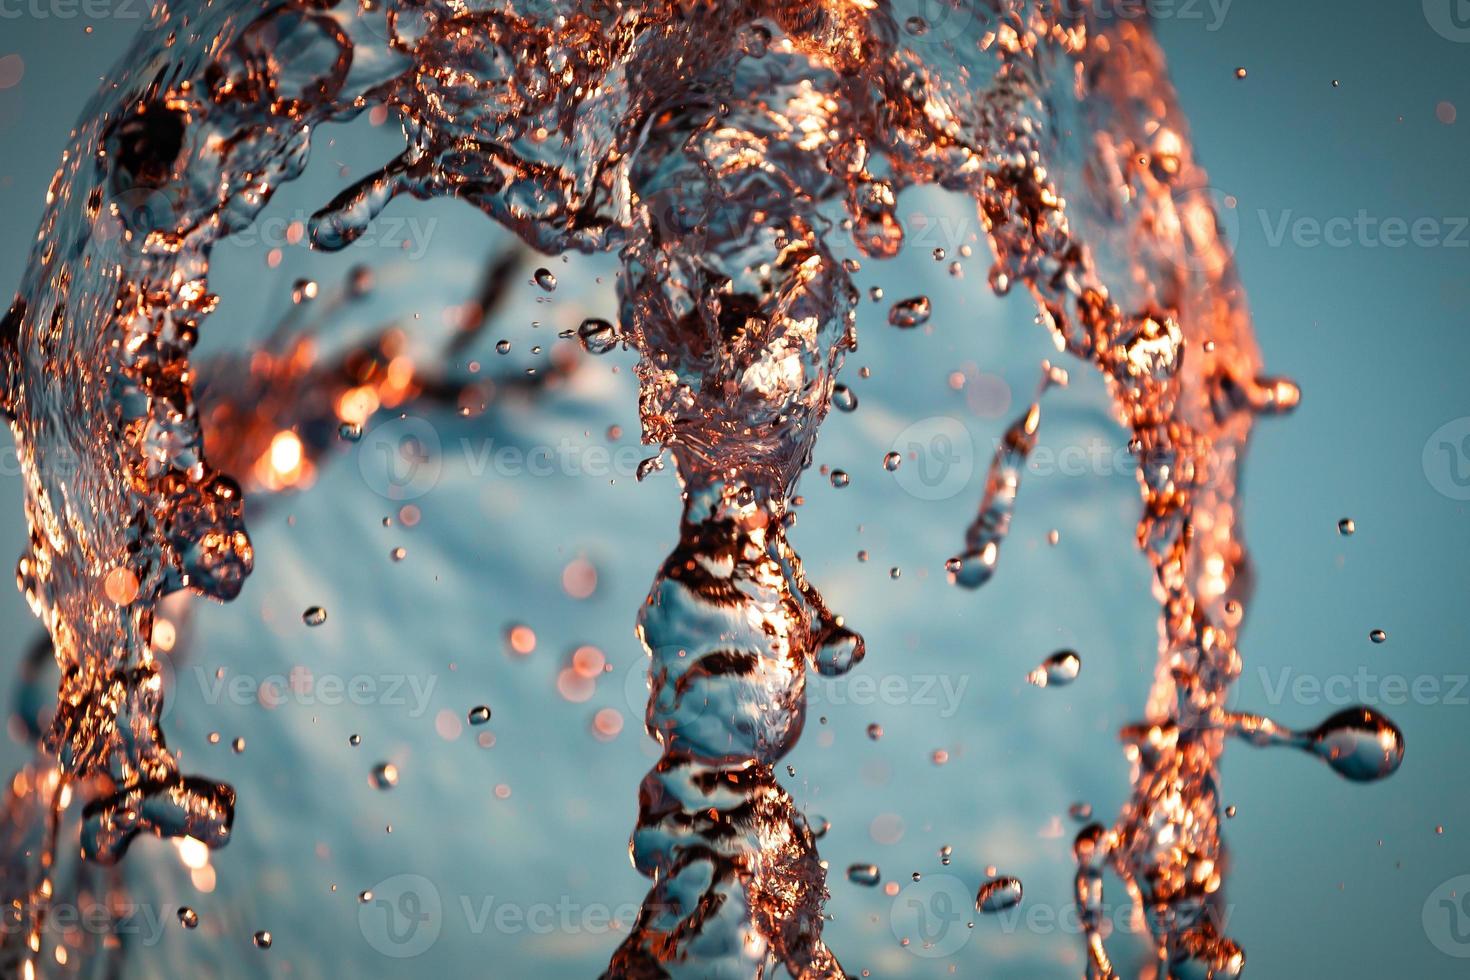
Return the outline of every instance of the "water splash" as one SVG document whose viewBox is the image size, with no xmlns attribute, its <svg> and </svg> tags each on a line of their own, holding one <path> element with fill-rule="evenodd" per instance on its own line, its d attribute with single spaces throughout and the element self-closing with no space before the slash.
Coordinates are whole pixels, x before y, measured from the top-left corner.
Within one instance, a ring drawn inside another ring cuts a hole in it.
<svg viewBox="0 0 1470 980">
<path fill-rule="evenodd" d="M 253 563 L 238 484 L 206 459 L 191 351 L 216 301 L 206 282 L 212 245 L 251 223 L 282 183 L 301 175 L 315 128 L 374 110 L 398 116 L 406 149 L 335 198 L 309 222 L 310 242 L 327 250 L 350 245 L 394 197 L 454 197 L 478 208 L 541 252 L 619 250 L 622 323 L 581 331 L 589 351 L 625 342 L 638 350 L 643 439 L 673 457 L 684 495 L 679 543 L 657 576 L 638 624 L 652 661 L 647 726 L 664 751 L 643 785 L 632 858 L 655 885 L 609 976 L 842 976 L 820 936 L 825 875 L 812 833 L 772 774 L 802 732 L 806 669 L 840 675 L 863 657 L 863 641 L 826 608 L 787 540 L 792 495 L 828 406 L 856 407 L 835 377 L 854 337 L 856 298 L 840 248 L 891 258 L 905 242 L 896 199 L 905 187 L 933 183 L 974 198 L 996 259 L 988 281 L 999 294 L 1024 284 L 1059 349 L 1097 366 L 1132 437 L 1145 507 L 1138 534 L 1163 604 L 1161 661 L 1143 728 L 1133 734 L 1134 793 L 1116 828 L 1088 827 L 1078 839 L 1078 891 L 1094 976 L 1113 975 L 1098 927 L 1103 866 L 1111 865 L 1143 903 L 1165 969 L 1193 960 L 1222 975 L 1239 972 L 1244 956 L 1214 925 L 1224 877 L 1216 771 L 1225 733 L 1308 749 L 1354 780 L 1387 775 L 1402 757 L 1402 737 L 1385 718 L 1352 713 L 1307 734 L 1225 712 L 1249 576 L 1234 503 L 1238 469 L 1255 415 L 1289 410 L 1301 396 L 1291 383 L 1261 376 L 1244 301 L 1158 51 L 1144 24 L 1113 9 L 1118 1 L 976 0 L 939 25 L 900 23 L 887 3 L 524 3 L 475 8 L 437 1 L 359 6 L 329 3 L 161 5 L 65 150 L 21 293 L 0 325 L 1 401 L 19 446 L 32 540 L 17 577 L 62 670 L 57 710 L 10 825 L 35 846 L 8 850 L 7 896 L 24 909 L 25 930 L 7 933 L 6 968 L 36 969 L 61 813 L 81 799 L 83 853 L 114 861 L 138 832 L 226 843 L 235 799 L 228 786 L 180 773 L 160 730 L 161 682 L 150 644 L 158 602 L 181 589 L 224 601 L 237 594 Z M 1002 442 L 955 580 L 976 586 L 991 576 L 1040 416 L 1037 401 Z M 350 370 L 298 371 L 289 346 L 260 383 L 316 391 L 365 380 Z M 241 437 L 225 469 L 273 488 L 276 429 L 263 447 Z M 900 326 L 919 326 L 928 303 L 899 309 Z M 280 460 L 309 459 L 311 446 L 285 446 Z M 349 428 L 367 420 L 317 409 Z"/>
</svg>

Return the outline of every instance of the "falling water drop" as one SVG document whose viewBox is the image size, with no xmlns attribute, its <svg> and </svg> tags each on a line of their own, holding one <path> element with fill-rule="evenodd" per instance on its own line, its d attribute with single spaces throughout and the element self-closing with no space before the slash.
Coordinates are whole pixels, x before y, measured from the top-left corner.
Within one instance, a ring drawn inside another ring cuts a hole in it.
<svg viewBox="0 0 1470 980">
<path fill-rule="evenodd" d="M 373 788 L 383 790 L 391 789 L 397 785 L 399 774 L 395 765 L 389 762 L 385 762 L 377 765 L 372 772 L 369 779 L 370 784 Z"/>
<path fill-rule="evenodd" d="M 858 399 L 856 393 L 847 385 L 838 383 L 834 386 L 832 394 L 832 405 L 840 411 L 845 412 L 853 412 L 858 406 Z"/>
<path fill-rule="evenodd" d="M 261 949 L 267 949 L 271 948 L 273 942 L 273 938 L 270 932 L 265 930 L 261 930 L 254 933 L 252 938 L 255 946 Z"/>
<path fill-rule="evenodd" d="M 595 355 L 605 354 L 616 347 L 618 340 L 617 330 L 609 321 L 597 318 L 588 318 L 583 320 L 578 329 L 577 334 L 580 343 L 584 350 Z"/>
<path fill-rule="evenodd" d="M 355 442 L 359 441 L 362 435 L 362 426 L 356 423 L 343 421 L 338 428 L 338 434 L 341 439 L 348 442 Z"/>
<path fill-rule="evenodd" d="M 1355 522 L 1350 518 L 1343 518 L 1338 521 L 1337 527 L 1340 535 L 1345 536 L 1352 536 L 1355 532 Z"/>
<path fill-rule="evenodd" d="M 894 472 L 900 467 L 902 460 L 901 454 L 895 451 L 891 451 L 885 455 L 883 462 L 884 469 L 890 472 Z"/>
<path fill-rule="evenodd" d="M 889 323 L 894 326 L 905 329 L 915 328 L 927 322 L 931 314 L 931 305 L 928 297 L 921 295 L 896 302 L 891 308 L 888 317 Z"/>
<path fill-rule="evenodd" d="M 1387 633 L 1381 629 L 1372 629 L 1369 635 L 1371 642 L 1378 644 L 1384 643 L 1387 638 Z"/>
<path fill-rule="evenodd" d="M 848 867 L 847 876 L 853 883 L 868 887 L 876 886 L 881 880 L 880 870 L 877 865 L 857 863 Z"/>
<path fill-rule="evenodd" d="M 1310 735 L 1309 747 L 1343 777 L 1356 782 L 1372 781 L 1387 777 L 1398 769 L 1404 757 L 1405 745 L 1402 733 L 1390 719 L 1369 707 L 1357 706 L 1337 713 L 1325 720 Z"/>
<path fill-rule="evenodd" d="M 199 923 L 199 918 L 197 912 L 192 908 L 185 906 L 180 906 L 177 911 L 177 915 L 180 922 L 186 929 L 193 929 L 197 927 Z"/>
<path fill-rule="evenodd" d="M 846 471 L 838 469 L 832 471 L 829 478 L 831 486 L 839 489 L 847 487 L 850 483 L 850 476 Z"/>
<path fill-rule="evenodd" d="M 1080 658 L 1073 650 L 1061 650 L 1049 656 L 1037 667 L 1028 674 L 1028 682 L 1038 687 L 1064 686 L 1076 679 L 1080 672 L 1081 666 Z"/>
<path fill-rule="evenodd" d="M 468 716 L 468 720 L 471 725 L 482 725 L 488 722 L 491 718 L 491 709 L 485 705 L 480 705 L 470 709 Z"/>
<path fill-rule="evenodd" d="M 874 723 L 870 723 L 867 727 L 866 731 L 869 738 L 874 741 L 881 739 L 883 732 L 881 725 Z"/>
<path fill-rule="evenodd" d="M 535 284 L 548 293 L 553 292 L 557 286 L 557 278 L 550 270 L 543 267 L 535 269 L 534 276 Z"/>
<path fill-rule="evenodd" d="M 977 911 L 985 913 L 995 913 L 1013 907 L 1022 900 L 1022 882 L 1013 877 L 1000 877 L 991 879 L 982 885 L 977 895 L 975 906 Z"/>
<path fill-rule="evenodd" d="M 327 612 L 323 607 L 317 606 L 310 606 L 302 614 L 302 621 L 308 626 L 314 627 L 323 624 L 327 618 Z"/>
</svg>

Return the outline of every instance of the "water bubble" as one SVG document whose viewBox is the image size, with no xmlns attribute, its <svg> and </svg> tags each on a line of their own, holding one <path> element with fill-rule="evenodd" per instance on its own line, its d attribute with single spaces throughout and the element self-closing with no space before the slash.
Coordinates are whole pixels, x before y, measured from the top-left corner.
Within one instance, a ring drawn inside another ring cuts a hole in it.
<svg viewBox="0 0 1470 980">
<path fill-rule="evenodd" d="M 302 614 L 302 621 L 308 626 L 314 627 L 323 624 L 327 618 L 327 612 L 323 607 L 317 606 L 310 606 Z"/>
<path fill-rule="evenodd" d="M 990 880 L 983 884 L 978 892 L 975 905 L 977 911 L 985 913 L 996 913 L 1015 906 L 1022 900 L 1022 883 L 1014 877 L 999 877 Z"/>
<path fill-rule="evenodd" d="M 876 886 L 881 880 L 880 869 L 874 864 L 855 863 L 848 867 L 847 874 L 848 879 L 853 883 L 868 887 Z"/>
<path fill-rule="evenodd" d="M 548 293 L 554 291 L 557 285 L 557 278 L 550 270 L 543 267 L 536 269 L 533 276 L 535 284 Z"/>
<path fill-rule="evenodd" d="M 391 789 L 397 785 L 399 776 L 396 766 L 390 762 L 384 762 L 377 765 L 370 775 L 369 781 L 371 786 L 376 789 L 383 790 Z"/>
<path fill-rule="evenodd" d="M 488 722 L 491 718 L 491 709 L 485 705 L 480 705 L 472 708 L 468 714 L 468 720 L 471 725 L 482 725 Z"/>
<path fill-rule="evenodd" d="M 197 927 L 199 923 L 199 918 L 197 912 L 192 908 L 185 906 L 180 906 L 177 911 L 177 915 L 180 922 L 186 929 L 193 929 Z"/>
<path fill-rule="evenodd" d="M 1080 673 L 1081 663 L 1080 658 L 1073 650 L 1061 650 L 1049 656 L 1037 667 L 1028 674 L 1028 682 L 1038 687 L 1064 686 L 1075 680 Z"/>
<path fill-rule="evenodd" d="M 927 322 L 931 314 L 931 305 L 928 297 L 921 295 L 897 302 L 890 308 L 888 319 L 891 325 L 905 329 L 915 328 Z"/>
<path fill-rule="evenodd" d="M 1352 781 L 1363 782 L 1385 778 L 1399 768 L 1405 753 L 1403 734 L 1390 719 L 1368 707 L 1358 706 L 1340 712 L 1327 719 L 1310 734 L 1309 747 L 1342 776 Z"/>
<path fill-rule="evenodd" d="M 584 350 L 595 355 L 605 354 L 616 347 L 618 340 L 617 330 L 609 321 L 597 318 L 588 318 L 583 320 L 578 329 L 577 336 Z"/>
</svg>

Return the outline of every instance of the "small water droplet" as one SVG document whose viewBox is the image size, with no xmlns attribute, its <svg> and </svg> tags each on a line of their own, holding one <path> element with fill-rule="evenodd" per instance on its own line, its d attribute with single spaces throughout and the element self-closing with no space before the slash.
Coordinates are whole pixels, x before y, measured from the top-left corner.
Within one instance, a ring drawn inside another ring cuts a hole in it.
<svg viewBox="0 0 1470 980">
<path fill-rule="evenodd" d="M 261 930 L 254 933 L 253 938 L 254 945 L 261 949 L 268 949 L 272 946 L 273 938 L 270 932 L 265 930 Z"/>
<path fill-rule="evenodd" d="M 496 342 L 495 348 L 498 353 L 503 355 L 509 353 L 512 346 L 509 340 L 505 339 L 502 339 Z"/>
<path fill-rule="evenodd" d="M 197 927 L 199 922 L 199 918 L 197 912 L 191 908 L 186 906 L 180 906 L 177 911 L 178 919 L 183 926 L 188 929 L 193 929 Z"/>
<path fill-rule="evenodd" d="M 549 293 L 555 290 L 557 285 L 557 278 L 550 270 L 543 267 L 535 270 L 534 275 L 534 280 L 537 286 Z"/>
<path fill-rule="evenodd" d="M 1355 522 L 1350 518 L 1343 518 L 1338 521 L 1337 527 L 1340 535 L 1345 536 L 1352 536 L 1355 532 Z"/>
<path fill-rule="evenodd" d="M 324 623 L 327 618 L 327 613 L 325 609 L 319 606 L 311 606 L 306 609 L 302 615 L 303 622 L 308 626 L 318 626 Z"/>
<path fill-rule="evenodd" d="M 850 881 L 856 884 L 868 887 L 876 886 L 881 880 L 880 870 L 875 864 L 857 864 L 850 865 L 847 871 L 847 876 Z"/>
<path fill-rule="evenodd" d="M 487 723 L 491 718 L 491 709 L 485 705 L 480 705 L 472 708 L 468 714 L 468 720 L 471 725 L 481 725 Z"/>
<path fill-rule="evenodd" d="M 1375 629 L 1370 632 L 1369 636 L 1371 641 L 1376 644 L 1380 644 L 1386 641 L 1387 637 L 1387 633 L 1383 630 L 1379 629 Z"/>
<path fill-rule="evenodd" d="M 876 723 L 870 723 L 867 727 L 866 731 L 869 738 L 875 741 L 881 739 L 883 732 L 882 727 Z"/>
<path fill-rule="evenodd" d="M 614 349 L 618 342 L 618 333 L 613 324 L 606 320 L 595 318 L 588 318 L 583 320 L 578 329 L 577 336 L 584 350 L 595 355 L 604 354 Z"/>
<path fill-rule="evenodd" d="M 850 476 L 846 471 L 838 469 L 831 472 L 829 479 L 832 486 L 839 489 L 847 487 L 850 483 Z"/>
<path fill-rule="evenodd" d="M 349 744 L 355 747 L 361 744 L 361 738 L 360 734 L 353 733 L 349 738 Z"/>
<path fill-rule="evenodd" d="M 928 297 L 921 295 L 897 302 L 890 309 L 888 318 L 891 325 L 905 329 L 915 328 L 927 322 L 931 314 L 931 305 Z"/>
<path fill-rule="evenodd" d="M 978 892 L 976 900 L 976 910 L 985 913 L 999 912 L 1017 905 L 1022 899 L 1023 890 L 1021 881 L 1013 877 L 999 877 L 988 881 L 982 885 Z"/>
<path fill-rule="evenodd" d="M 884 469 L 890 472 L 894 472 L 900 467 L 902 460 L 901 454 L 895 451 L 891 451 L 885 455 L 883 462 Z"/>
<path fill-rule="evenodd" d="M 1363 782 L 1384 778 L 1398 769 L 1404 757 L 1405 747 L 1402 733 L 1390 719 L 1370 708 L 1359 706 L 1344 710 L 1328 718 L 1311 733 L 1309 747 L 1337 772 L 1349 780 Z"/>
<path fill-rule="evenodd" d="M 1028 674 L 1028 681 L 1037 687 L 1064 686 L 1076 679 L 1080 672 L 1081 664 L 1080 658 L 1073 650 L 1061 650 L 1048 657 L 1036 668 Z"/>
<path fill-rule="evenodd" d="M 1070 805 L 1068 812 L 1070 817 L 1074 820 L 1081 822 L 1089 820 L 1092 815 L 1092 808 L 1090 804 L 1084 801 L 1077 801 Z"/>
<path fill-rule="evenodd" d="M 389 762 L 384 762 L 376 766 L 370 776 L 370 784 L 376 789 L 384 790 L 393 788 L 397 785 L 399 774 L 395 765 Z"/>
<path fill-rule="evenodd" d="M 847 385 L 839 383 L 833 387 L 832 402 L 834 407 L 843 412 L 853 412 L 858 406 L 858 399 L 855 393 Z"/>
</svg>

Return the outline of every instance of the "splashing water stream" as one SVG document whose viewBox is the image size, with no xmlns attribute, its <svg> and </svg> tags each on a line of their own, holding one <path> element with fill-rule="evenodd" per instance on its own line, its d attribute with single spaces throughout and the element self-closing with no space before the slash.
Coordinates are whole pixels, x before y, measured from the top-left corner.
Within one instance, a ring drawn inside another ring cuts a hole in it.
<svg viewBox="0 0 1470 980">
<path fill-rule="evenodd" d="M 239 485 L 204 458 L 205 417 L 227 432 L 231 393 L 201 413 L 190 353 L 216 301 L 206 281 L 212 245 L 249 225 L 282 183 L 302 174 L 314 129 L 371 110 L 397 114 L 407 140 L 404 152 L 324 206 L 309 225 L 315 247 L 345 248 L 396 195 L 465 200 L 542 252 L 617 251 L 622 260 L 620 324 L 591 327 L 589 349 L 636 348 L 644 441 L 671 453 L 684 493 L 679 542 L 658 573 L 637 625 L 651 659 L 647 726 L 663 753 L 642 784 L 632 860 L 654 882 L 633 931 L 612 957 L 608 977 L 842 977 L 821 936 L 826 877 L 811 833 L 773 773 L 803 730 L 806 670 L 840 675 L 864 657 L 864 641 L 825 606 L 788 541 L 793 496 L 855 337 L 856 294 L 841 256 L 893 257 L 904 242 L 895 202 L 904 188 L 931 183 L 974 199 L 995 257 L 991 288 L 1027 287 L 1057 347 L 1100 370 L 1137 457 L 1144 510 L 1137 533 L 1162 607 L 1159 667 L 1143 724 L 1123 734 L 1135 766 L 1133 796 L 1113 828 L 1091 825 L 1077 838 L 1077 892 L 1094 977 L 1113 976 L 1100 929 L 1103 868 L 1121 876 L 1147 919 L 1163 972 L 1239 973 L 1244 954 L 1216 928 L 1224 879 L 1217 769 L 1226 734 L 1315 752 L 1350 780 L 1380 778 L 1398 767 L 1404 740 L 1389 720 L 1359 707 L 1302 734 L 1224 706 L 1242 665 L 1235 644 L 1251 582 L 1237 515 L 1238 470 L 1255 416 L 1291 409 L 1300 396 L 1291 383 L 1262 377 L 1242 292 L 1158 50 L 1143 22 L 1096 3 L 1001 0 L 956 4 L 932 22 L 898 16 L 884 0 L 821 3 L 584 1 L 159 4 L 149 27 L 84 116 L 51 186 L 30 269 L 1 330 L 3 401 L 22 459 L 31 540 L 18 579 L 62 670 L 57 710 L 34 763 L 11 784 L 4 893 L 26 928 L 6 931 L 5 969 L 38 970 L 61 816 L 79 801 L 83 855 L 114 863 L 139 832 L 225 845 L 235 796 L 223 783 L 181 773 L 160 732 L 161 682 L 149 642 L 159 602 L 181 589 L 227 601 L 253 567 Z M 973 587 L 992 576 L 1039 417 L 1039 401 L 1014 426 L 997 456 L 955 579 Z M 286 347 L 259 382 L 300 410 L 355 426 L 332 393 L 376 379 L 344 364 L 302 372 Z M 214 456 L 236 472 L 262 451 L 241 432 Z M 464 393 L 420 380 L 394 398 Z"/>
</svg>

